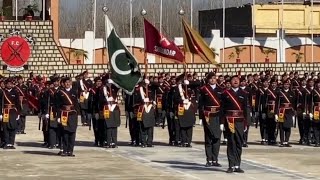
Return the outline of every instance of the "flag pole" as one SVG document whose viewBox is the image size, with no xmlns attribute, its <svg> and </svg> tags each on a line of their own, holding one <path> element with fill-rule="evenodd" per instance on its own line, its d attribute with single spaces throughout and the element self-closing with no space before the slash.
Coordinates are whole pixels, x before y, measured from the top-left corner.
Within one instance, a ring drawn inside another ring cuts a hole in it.
<svg viewBox="0 0 320 180">
<path fill-rule="evenodd" d="M 145 74 L 145 79 L 149 78 L 148 77 L 148 64 L 147 53 L 145 49 L 146 49 L 146 38 L 144 38 L 144 58 Z M 147 13 L 148 12 L 144 9 L 141 10 L 141 15 L 143 16 L 143 20 L 145 19 L 144 17 Z M 148 90 L 148 86 L 146 83 L 146 96 L 148 99 L 149 95 Z M 145 27 L 144 30 L 144 34 L 146 34 L 145 31 Z"/>
<path fill-rule="evenodd" d="M 184 50 L 184 61 L 183 65 L 184 71 L 184 80 L 186 80 L 186 72 L 187 68 L 186 61 L 186 51 L 185 46 L 183 50 Z M 181 20 L 183 24 L 183 17 L 185 13 L 185 11 L 181 8 L 179 12 L 177 13 L 181 16 Z M 188 96 L 187 87 L 187 85 L 185 85 L 185 88 L 186 96 Z M 186 43 L 184 42 L 183 42 L 184 44 Z"/>
</svg>

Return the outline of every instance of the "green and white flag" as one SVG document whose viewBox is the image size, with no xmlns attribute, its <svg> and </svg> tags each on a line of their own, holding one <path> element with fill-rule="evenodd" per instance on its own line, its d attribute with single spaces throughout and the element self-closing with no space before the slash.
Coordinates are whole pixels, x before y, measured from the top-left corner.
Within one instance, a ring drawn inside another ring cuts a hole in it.
<svg viewBox="0 0 320 180">
<path fill-rule="evenodd" d="M 108 48 L 110 71 L 110 79 L 112 79 L 114 83 L 113 84 L 122 89 L 128 94 L 132 94 L 136 85 L 142 80 L 142 76 L 136 59 L 135 58 L 122 42 L 115 30 L 112 24 L 107 15 L 105 15 L 106 36 L 107 48 Z"/>
</svg>

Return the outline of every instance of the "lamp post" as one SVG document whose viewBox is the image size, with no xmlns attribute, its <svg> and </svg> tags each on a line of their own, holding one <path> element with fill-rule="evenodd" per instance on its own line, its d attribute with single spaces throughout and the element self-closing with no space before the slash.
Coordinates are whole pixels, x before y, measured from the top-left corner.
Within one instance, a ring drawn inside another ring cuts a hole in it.
<svg viewBox="0 0 320 180">
<path fill-rule="evenodd" d="M 18 19 L 18 0 L 15 0 L 15 10 L 16 22 Z"/>
<path fill-rule="evenodd" d="M 133 52 L 132 46 L 133 42 L 133 19 L 132 21 L 133 17 L 133 0 L 129 0 L 130 4 L 130 50 L 132 54 Z"/>
<path fill-rule="evenodd" d="M 107 6 L 104 6 L 102 9 L 105 19 L 105 27 L 106 25 L 105 32 L 106 30 L 105 34 L 106 34 L 105 38 L 106 36 L 105 41 L 107 40 L 106 39 L 108 36 L 108 31 L 107 33 L 108 28 L 106 27 L 108 27 L 107 14 L 108 10 L 109 10 Z M 106 50 L 107 48 L 107 42 L 106 42 L 105 42 Z M 106 61 L 107 63 L 107 60 Z"/>
<path fill-rule="evenodd" d="M 97 9 L 97 1 L 95 0 L 92 2 L 94 3 L 93 6 L 93 57 L 92 61 L 93 60 L 91 64 L 95 63 L 95 43 L 96 45 L 95 41 L 96 37 L 95 39 L 96 35 L 96 21 L 97 11 L 96 13 Z"/>
<path fill-rule="evenodd" d="M 223 23 L 222 21 L 223 25 L 223 42 L 222 57 L 222 63 L 226 62 L 225 61 L 225 20 L 226 18 L 225 19 L 226 14 L 225 16 L 226 11 L 225 9 L 226 7 L 225 0 L 223 0 Z"/>
</svg>

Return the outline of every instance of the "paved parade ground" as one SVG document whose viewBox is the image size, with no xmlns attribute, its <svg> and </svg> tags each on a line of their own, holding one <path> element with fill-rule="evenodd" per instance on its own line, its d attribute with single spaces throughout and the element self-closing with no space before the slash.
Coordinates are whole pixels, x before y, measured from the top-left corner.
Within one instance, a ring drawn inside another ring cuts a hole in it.
<svg viewBox="0 0 320 180">
<path fill-rule="evenodd" d="M 123 180 L 128 179 L 149 180 L 198 179 L 254 179 L 280 180 L 285 179 L 315 179 L 320 178 L 320 148 L 309 147 L 297 145 L 298 135 L 297 129 L 294 129 L 292 137 L 292 148 L 281 148 L 277 147 L 263 146 L 258 142 L 259 138 L 257 129 L 252 128 L 250 132 L 250 140 L 249 148 L 245 149 L 241 168 L 245 169 L 245 174 L 226 174 L 225 172 L 228 168 L 226 156 L 226 147 L 222 146 L 219 161 L 222 165 L 222 168 L 205 167 L 205 158 L 203 140 L 203 131 L 201 126 L 197 125 L 194 130 L 193 148 L 189 148 L 171 147 L 167 145 L 168 134 L 166 129 L 155 128 L 155 147 L 151 148 L 144 148 L 128 146 L 129 136 L 128 129 L 125 129 L 124 120 L 119 130 L 119 148 L 115 149 L 110 149 L 93 147 L 93 132 L 88 130 L 88 127 L 79 126 L 77 133 L 75 152 L 76 157 L 63 157 L 57 156 L 58 150 L 56 149 L 51 150 L 41 147 L 42 141 L 42 132 L 38 130 L 38 122 L 37 117 L 28 117 L 27 124 L 26 135 L 17 135 L 16 144 L 16 150 L 0 150 L 0 160 L 1 164 L 0 173 L 0 179 L 33 179 L 86 179 L 90 180 L 99 179 L 116 179 Z"/>
</svg>

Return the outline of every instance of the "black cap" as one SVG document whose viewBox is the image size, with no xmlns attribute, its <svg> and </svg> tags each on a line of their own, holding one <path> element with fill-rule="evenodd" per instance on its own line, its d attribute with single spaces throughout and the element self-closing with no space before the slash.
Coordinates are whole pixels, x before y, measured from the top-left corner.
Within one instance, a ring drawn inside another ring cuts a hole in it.
<svg viewBox="0 0 320 180">
<path fill-rule="evenodd" d="M 95 79 L 94 77 L 94 82 L 101 81 L 102 81 L 102 77 L 96 77 Z"/>
<path fill-rule="evenodd" d="M 209 74 L 208 72 L 207 79 L 210 79 L 215 76 L 215 73 L 211 72 Z"/>
</svg>

